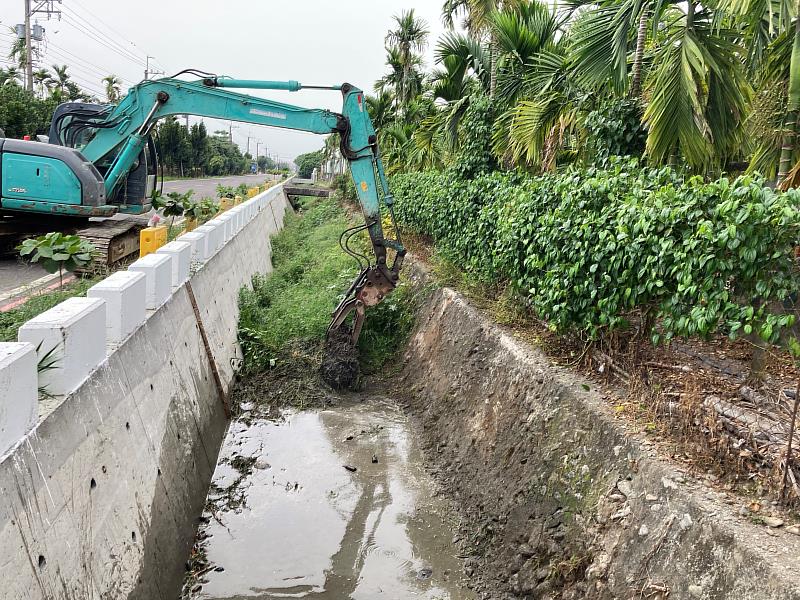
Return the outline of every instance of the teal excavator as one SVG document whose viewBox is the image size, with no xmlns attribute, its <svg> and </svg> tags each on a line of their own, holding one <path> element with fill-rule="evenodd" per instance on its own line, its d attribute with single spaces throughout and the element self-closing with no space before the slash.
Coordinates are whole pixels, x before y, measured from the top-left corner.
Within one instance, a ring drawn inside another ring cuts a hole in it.
<svg viewBox="0 0 800 600">
<path fill-rule="evenodd" d="M 0 138 L 0 215 L 13 224 L 15 216 L 49 221 L 147 213 L 158 184 L 158 158 L 152 134 L 159 119 L 174 115 L 194 115 L 322 134 L 339 134 L 341 154 L 349 164 L 365 223 L 343 232 L 340 243 L 359 263 L 361 271 L 334 312 L 328 338 L 345 335 L 349 346 L 353 347 L 360 334 L 366 308 L 380 303 L 397 285 L 405 251 L 400 240 L 385 239 L 381 222 L 382 206 L 393 221 L 392 201 L 378 149 L 376 134 L 368 114 L 363 92 L 349 84 L 330 86 L 307 86 L 295 81 L 240 80 L 189 69 L 169 78 L 143 81 L 130 89 L 119 105 L 100 105 L 84 103 L 64 103 L 55 110 L 47 139 L 36 141 Z M 306 89 L 339 91 L 343 97 L 342 112 L 303 108 L 229 90 L 233 88 L 297 92 Z M 367 229 L 374 257 L 368 257 L 348 246 L 352 236 Z M 189 81 L 178 78 L 187 75 L 201 79 Z"/>
</svg>

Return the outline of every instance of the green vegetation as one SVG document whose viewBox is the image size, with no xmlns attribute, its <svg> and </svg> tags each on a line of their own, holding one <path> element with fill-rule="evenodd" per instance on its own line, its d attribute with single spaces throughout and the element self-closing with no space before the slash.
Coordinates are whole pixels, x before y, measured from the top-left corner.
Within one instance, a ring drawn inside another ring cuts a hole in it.
<svg viewBox="0 0 800 600">
<path fill-rule="evenodd" d="M 319 150 L 314 152 L 303 154 L 297 157 L 294 161 L 298 168 L 298 177 L 307 179 L 312 177 L 313 170 L 319 168 L 322 163 L 324 155 L 324 150 Z"/>
<path fill-rule="evenodd" d="M 165 195 L 155 195 L 152 200 L 152 207 L 157 210 L 162 210 L 165 217 L 171 217 L 169 226 L 171 231 L 176 217 L 183 217 L 196 211 L 195 204 L 192 200 L 193 195 L 193 191 L 189 189 L 186 193 L 170 192 Z"/>
<path fill-rule="evenodd" d="M 89 288 L 99 281 L 99 277 L 93 278 L 81 278 L 65 285 L 57 291 L 40 293 L 33 296 L 20 306 L 5 312 L 0 312 L 0 342 L 11 342 L 17 340 L 17 333 L 20 326 L 29 320 L 69 298 L 77 296 L 83 296 Z"/>
<path fill-rule="evenodd" d="M 0 129 L 4 130 L 6 137 L 13 138 L 20 138 L 25 135 L 48 134 L 52 114 L 58 103 L 53 98 L 40 99 L 33 93 L 26 90 L 17 84 L 0 85 Z"/>
<path fill-rule="evenodd" d="M 36 69 L 33 73 L 34 91 L 29 93 L 22 85 L 25 60 L 25 50 L 24 41 L 16 40 L 7 57 L 18 65 L 0 68 L 0 129 L 4 130 L 7 137 L 14 138 L 21 138 L 25 135 L 47 134 L 54 109 L 62 102 L 73 101 L 98 102 L 97 98 L 85 92 L 71 78 L 67 65 L 52 65 L 51 69 L 45 68 Z M 119 79 L 111 75 L 101 80 L 107 92 L 119 96 Z"/>
<path fill-rule="evenodd" d="M 67 235 L 57 232 L 52 232 L 45 235 L 24 240 L 18 248 L 21 257 L 28 260 L 32 263 L 38 263 L 50 273 L 59 273 L 60 284 L 63 285 L 63 270 L 72 271 L 87 266 L 92 260 L 95 248 L 91 243 L 75 235 Z"/>
<path fill-rule="evenodd" d="M 245 357 L 244 371 L 258 370 L 268 366 L 270 360 L 281 358 L 288 342 L 296 340 L 323 340 L 331 312 L 338 302 L 338 298 L 357 274 L 354 261 L 339 249 L 338 240 L 342 231 L 351 226 L 344 214 L 332 201 L 315 202 L 306 200 L 301 205 L 301 215 L 287 214 L 286 227 L 272 240 L 274 272 L 268 277 L 255 277 L 252 290 L 242 290 L 240 301 L 240 338 Z"/>
<path fill-rule="evenodd" d="M 204 123 L 197 123 L 188 128 L 175 117 L 162 120 L 158 127 L 158 149 L 166 174 L 195 177 L 212 176 L 238 175 L 249 171 L 253 158 L 248 154 L 243 154 L 235 143 L 230 138 L 228 131 L 220 130 L 209 136 Z M 275 164 L 268 160 L 267 167 L 271 167 Z"/>
<path fill-rule="evenodd" d="M 240 297 L 240 323 L 239 336 L 244 355 L 243 373 L 255 373 L 292 363 L 306 364 L 305 376 L 315 375 L 331 313 L 358 272 L 354 261 L 342 252 L 338 242 L 342 232 L 353 224 L 344 211 L 334 200 L 305 198 L 301 200 L 299 215 L 287 214 L 285 228 L 272 240 L 274 271 L 269 277 L 255 277 L 252 290 L 243 288 Z M 360 342 L 362 361 L 366 368 L 377 368 L 393 352 L 410 329 L 411 315 L 406 301 L 407 292 L 400 291 L 374 309 L 369 311 Z"/>
<path fill-rule="evenodd" d="M 595 339 L 626 329 L 659 342 L 675 336 L 758 333 L 765 340 L 776 342 L 781 330 L 793 322 L 793 316 L 785 314 L 781 303 L 800 287 L 794 252 L 800 230 L 800 192 L 775 193 L 754 176 L 705 182 L 700 177 L 683 177 L 670 168 L 644 168 L 634 159 L 613 161 L 608 168 L 569 169 L 559 174 L 533 177 L 515 173 L 490 173 L 467 181 L 454 172 L 409 174 L 392 178 L 399 223 L 433 238 L 450 259 L 485 281 L 506 281 L 535 313 L 556 329 Z"/>
</svg>

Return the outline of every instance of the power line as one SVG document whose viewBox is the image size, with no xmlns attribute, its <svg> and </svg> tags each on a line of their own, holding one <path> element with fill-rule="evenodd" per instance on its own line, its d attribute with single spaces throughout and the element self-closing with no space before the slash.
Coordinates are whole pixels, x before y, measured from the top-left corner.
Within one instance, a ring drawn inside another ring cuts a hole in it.
<svg viewBox="0 0 800 600">
<path fill-rule="evenodd" d="M 130 56 L 133 60 L 142 61 L 141 57 L 137 56 L 135 52 L 127 48 L 116 40 L 117 34 L 109 34 L 103 31 L 91 22 L 91 17 L 87 15 L 78 14 L 69 7 L 65 7 L 65 11 L 69 20 L 77 23 L 103 38 L 105 42 L 112 46 L 118 51 Z"/>
<path fill-rule="evenodd" d="M 62 60 L 69 62 L 76 61 L 85 65 L 85 70 L 90 68 L 103 76 L 114 74 L 112 70 L 108 69 L 86 60 L 58 45 L 49 42 L 47 47 L 46 54 L 53 53 Z M 128 85 L 135 85 L 132 81 L 120 76 L 121 81 Z"/>
<path fill-rule="evenodd" d="M 74 65 L 67 65 L 73 73 L 77 72 L 82 76 L 92 81 L 93 81 L 96 76 L 97 81 L 103 80 L 101 79 L 109 74 L 90 70 L 81 67 L 81 66 L 72 64 Z"/>
<path fill-rule="evenodd" d="M 93 29 L 99 34 L 107 38 L 107 41 L 115 46 L 123 52 L 132 56 L 139 62 L 147 62 L 148 52 L 144 50 L 138 45 L 114 27 L 76 0 L 70 0 L 71 4 L 76 6 L 81 10 L 78 12 L 70 8 L 66 8 L 67 12 L 80 19 L 89 27 Z M 168 70 L 162 62 L 153 60 L 150 56 L 150 63 L 155 65 L 157 69 L 164 71 Z M 123 40 L 138 51 L 140 55 L 118 42 L 116 38 Z"/>
<path fill-rule="evenodd" d="M 148 54 L 131 40 L 125 37 L 126 36 L 110 25 L 96 14 L 89 10 L 79 2 L 76 0 L 69 0 L 75 5 L 79 7 L 86 14 L 80 15 L 87 21 L 93 20 L 102 25 L 110 32 L 127 42 L 138 50 L 141 54 L 146 56 Z"/>
<path fill-rule="evenodd" d="M 144 66 L 146 64 L 133 55 L 122 51 L 108 43 L 108 42 L 98 35 L 81 24 L 73 20 L 71 16 L 64 15 L 64 22 L 78 30 L 103 46 L 135 64 Z"/>
</svg>

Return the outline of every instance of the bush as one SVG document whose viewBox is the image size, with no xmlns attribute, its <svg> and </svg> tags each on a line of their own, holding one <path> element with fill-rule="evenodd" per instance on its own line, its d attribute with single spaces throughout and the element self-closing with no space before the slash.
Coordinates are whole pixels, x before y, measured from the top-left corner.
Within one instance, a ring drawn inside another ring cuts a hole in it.
<svg viewBox="0 0 800 600">
<path fill-rule="evenodd" d="M 334 192 L 338 192 L 343 200 L 354 202 L 358 200 L 354 184 L 352 178 L 348 172 L 344 174 L 335 175 L 331 183 L 331 188 Z"/>
<path fill-rule="evenodd" d="M 494 112 L 490 98 L 484 95 L 475 95 L 470 98 L 470 103 L 460 124 L 461 136 L 461 143 L 452 168 L 455 174 L 461 178 L 470 179 L 491 172 L 497 168 L 497 161 L 491 144 L 494 121 Z"/>
<path fill-rule="evenodd" d="M 641 103 L 634 99 L 614 99 L 604 102 L 597 110 L 589 112 L 584 121 L 584 126 L 588 135 L 585 147 L 585 154 L 594 165 L 607 164 L 608 159 L 612 156 L 640 156 L 644 154 L 647 136 L 647 132 L 642 123 L 643 111 Z"/>
<path fill-rule="evenodd" d="M 781 195 L 765 187 L 760 179 L 749 177 L 705 183 L 699 178 L 684 179 L 670 169 L 645 169 L 634 160 L 612 160 L 608 169 L 571 169 L 563 173 L 530 178 L 517 174 L 489 174 L 467 182 L 451 174 L 425 173 L 397 176 L 391 180 L 400 224 L 432 237 L 443 251 L 470 272 L 483 278 L 509 281 L 539 315 L 559 331 L 575 331 L 592 338 L 630 326 L 634 317 L 655 342 L 675 336 L 706 335 L 721 331 L 733 337 L 757 331 L 765 340 L 775 341 L 781 329 L 794 321 L 777 306 L 800 288 L 794 253 L 800 230 L 800 194 L 793 191 Z"/>
</svg>

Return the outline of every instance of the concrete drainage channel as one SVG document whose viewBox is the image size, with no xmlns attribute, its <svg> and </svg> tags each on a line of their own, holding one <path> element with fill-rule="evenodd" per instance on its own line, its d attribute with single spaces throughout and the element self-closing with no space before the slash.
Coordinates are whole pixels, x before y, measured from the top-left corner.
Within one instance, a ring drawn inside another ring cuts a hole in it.
<svg viewBox="0 0 800 600">
<path fill-rule="evenodd" d="M 280 229 L 288 204 L 280 185 L 249 201 L 229 216 L 181 239 L 182 243 L 99 285 L 89 298 L 63 305 L 26 325 L 19 336 L 30 344 L 0 345 L 0 383 L 5 394 L 0 412 L 0 599 L 174 599 L 180 595 L 188 561 L 191 576 L 183 586 L 183 598 L 411 598 L 446 599 L 611 598 L 800 599 L 800 578 L 794 566 L 800 538 L 743 521 L 727 498 L 675 470 L 617 420 L 591 387 L 503 332 L 450 289 L 429 292 L 397 378 L 366 396 L 347 396 L 326 410 L 275 414 L 272 410 L 244 404 L 229 427 L 219 390 L 228 391 L 239 356 L 236 340 L 238 290 L 256 273 L 270 271 L 270 234 Z M 57 368 L 36 376 L 36 347 L 41 353 L 55 341 L 61 352 Z M 37 405 L 36 390 L 43 383 L 57 396 Z M 427 288 L 425 277 L 417 274 L 419 289 Z"/>
</svg>

